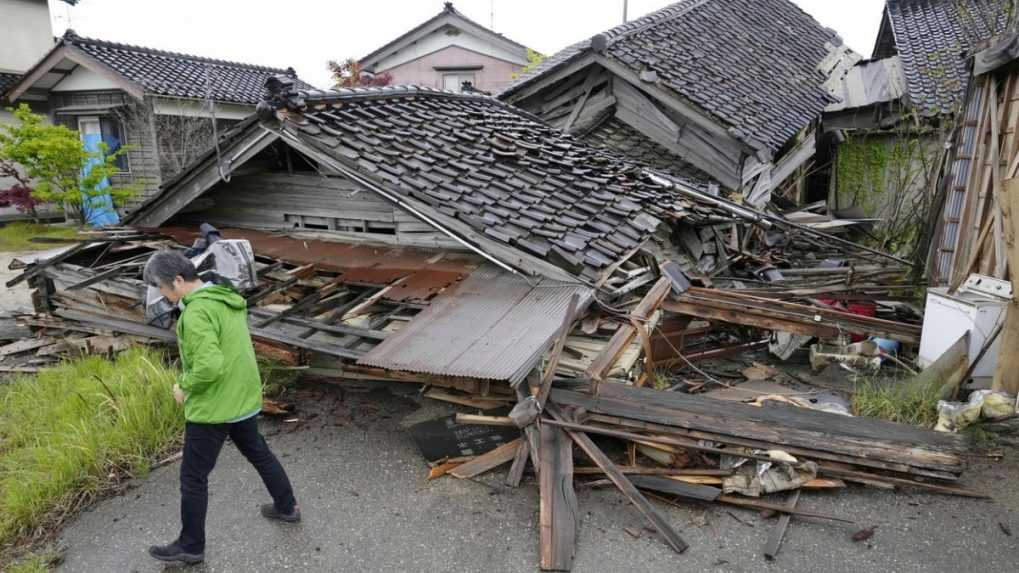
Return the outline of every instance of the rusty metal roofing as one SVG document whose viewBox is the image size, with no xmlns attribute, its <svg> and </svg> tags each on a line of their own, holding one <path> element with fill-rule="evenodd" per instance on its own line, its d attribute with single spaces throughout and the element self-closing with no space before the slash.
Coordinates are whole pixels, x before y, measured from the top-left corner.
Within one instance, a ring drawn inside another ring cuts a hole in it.
<svg viewBox="0 0 1019 573">
<path fill-rule="evenodd" d="M 456 287 L 449 289 L 435 298 L 431 304 L 408 324 L 370 351 L 357 364 L 401 371 L 516 382 L 522 380 L 536 365 L 563 321 L 571 296 L 578 293 L 581 307 L 592 297 L 592 290 L 583 286 L 562 284 L 546 280 L 531 284 L 523 278 L 489 265 L 475 271 Z"/>
<path fill-rule="evenodd" d="M 483 259 L 472 254 L 405 247 L 345 243 L 315 240 L 302 240 L 255 230 L 223 228 L 220 233 L 226 239 L 247 239 L 256 254 L 283 260 L 296 265 L 314 264 L 320 270 L 342 273 L 344 281 L 385 285 L 403 278 L 383 298 L 399 302 L 426 302 L 435 295 L 468 275 L 482 264 Z M 161 227 L 157 231 L 185 244 L 191 244 L 199 235 L 197 229 L 180 227 Z"/>
</svg>

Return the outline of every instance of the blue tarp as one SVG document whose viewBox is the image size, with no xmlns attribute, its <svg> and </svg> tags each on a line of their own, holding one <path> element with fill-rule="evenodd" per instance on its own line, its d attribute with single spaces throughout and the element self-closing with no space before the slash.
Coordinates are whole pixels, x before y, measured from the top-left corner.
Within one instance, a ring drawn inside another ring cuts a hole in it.
<svg viewBox="0 0 1019 573">
<path fill-rule="evenodd" d="M 83 196 L 83 211 L 86 224 L 97 227 L 119 224 L 119 217 L 113 205 L 111 196 L 107 193 L 89 198 Z M 100 150 L 101 134 L 84 134 L 83 138 L 85 149 L 90 152 L 96 152 Z M 95 158 L 86 165 L 83 171 L 87 174 L 91 167 L 101 162 L 100 158 Z M 110 187 L 108 180 L 104 179 L 100 185 L 100 188 Z"/>
</svg>

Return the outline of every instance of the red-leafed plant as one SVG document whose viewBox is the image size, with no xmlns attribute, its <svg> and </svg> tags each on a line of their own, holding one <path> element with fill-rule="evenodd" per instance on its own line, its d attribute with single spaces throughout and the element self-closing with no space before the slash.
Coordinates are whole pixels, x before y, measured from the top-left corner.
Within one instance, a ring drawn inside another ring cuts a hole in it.
<svg viewBox="0 0 1019 573">
<path fill-rule="evenodd" d="M 0 206 L 14 206 L 20 212 L 29 214 L 34 220 L 38 221 L 37 207 L 44 202 L 32 196 L 32 189 L 27 178 L 14 162 L 8 159 L 0 158 L 0 179 L 13 179 L 15 184 L 5 189 L 0 189 Z"/>
<path fill-rule="evenodd" d="M 12 205 L 20 212 L 29 214 L 34 220 L 38 221 L 37 207 L 44 202 L 32 196 L 32 189 L 22 184 L 16 184 L 7 189 L 0 191 L 0 205 Z"/>
<path fill-rule="evenodd" d="M 364 70 L 357 60 L 349 58 L 341 62 L 334 60 L 327 62 L 327 67 L 332 73 L 332 79 L 336 88 L 345 88 L 371 86 L 385 86 L 390 84 L 393 79 L 390 73 L 373 74 Z"/>
</svg>

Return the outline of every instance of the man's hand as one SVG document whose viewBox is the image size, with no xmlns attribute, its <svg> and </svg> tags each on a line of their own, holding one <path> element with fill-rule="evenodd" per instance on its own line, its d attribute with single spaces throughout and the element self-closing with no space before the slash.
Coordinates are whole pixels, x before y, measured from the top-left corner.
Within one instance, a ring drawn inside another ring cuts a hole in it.
<svg viewBox="0 0 1019 573">
<path fill-rule="evenodd" d="M 184 392 L 178 384 L 174 384 L 173 389 L 173 394 L 175 399 L 178 404 L 183 404 L 186 398 L 186 396 Z"/>
</svg>

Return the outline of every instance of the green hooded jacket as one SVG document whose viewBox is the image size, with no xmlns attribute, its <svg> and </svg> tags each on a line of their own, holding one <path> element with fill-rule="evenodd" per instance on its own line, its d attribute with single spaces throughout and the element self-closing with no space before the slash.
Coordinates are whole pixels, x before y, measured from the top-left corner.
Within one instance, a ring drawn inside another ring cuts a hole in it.
<svg viewBox="0 0 1019 573">
<path fill-rule="evenodd" d="M 226 287 L 212 285 L 193 292 L 181 299 L 185 308 L 177 324 L 176 331 L 184 372 L 179 383 L 186 396 L 184 404 L 185 418 L 190 422 L 213 424 L 229 422 L 247 417 L 260 411 L 262 403 L 261 381 L 247 322 L 246 301 L 235 291 Z"/>
</svg>

